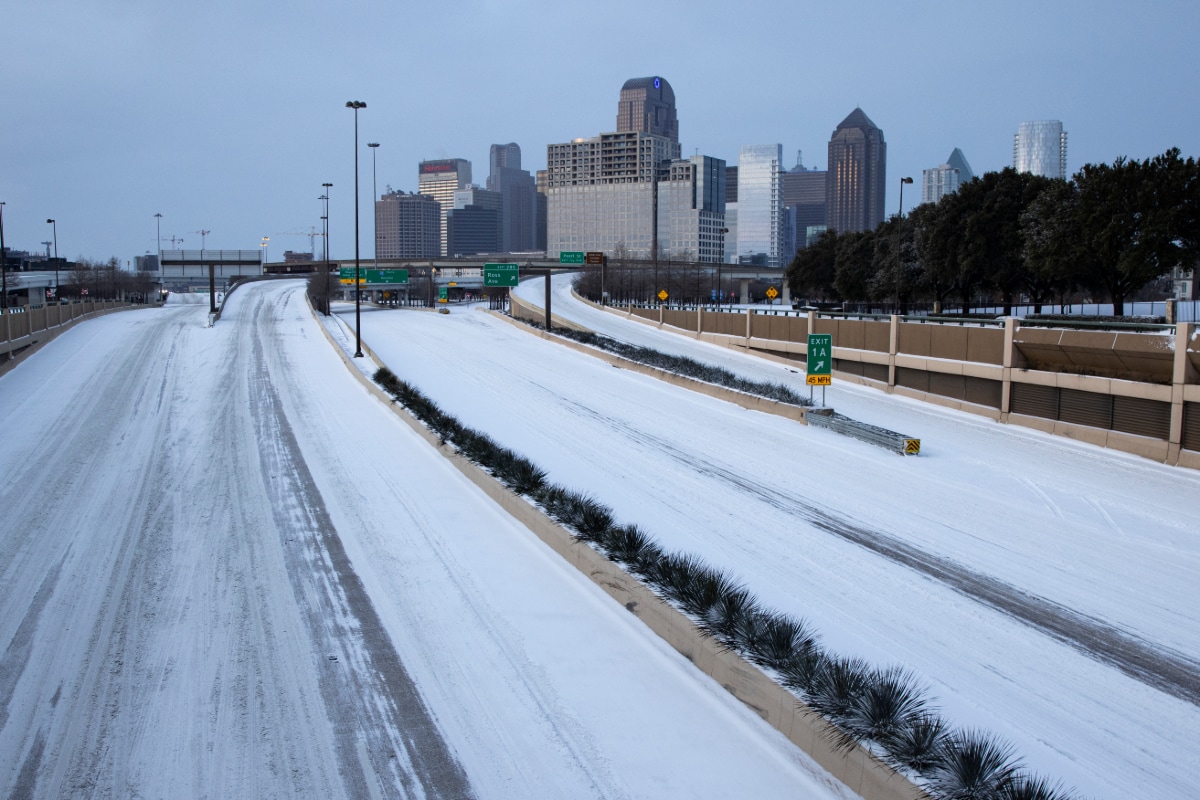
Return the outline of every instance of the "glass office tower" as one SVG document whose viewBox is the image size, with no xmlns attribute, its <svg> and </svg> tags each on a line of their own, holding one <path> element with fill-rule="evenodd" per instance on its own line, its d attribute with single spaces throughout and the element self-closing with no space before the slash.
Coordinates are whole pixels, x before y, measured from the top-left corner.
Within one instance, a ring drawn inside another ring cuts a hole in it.
<svg viewBox="0 0 1200 800">
<path fill-rule="evenodd" d="M 956 193 L 960 186 L 973 180 L 975 176 L 960 148 L 955 148 L 946 163 L 934 168 L 923 170 L 922 177 L 922 203 L 937 203 L 944 195 Z"/>
<path fill-rule="evenodd" d="M 784 227 L 782 187 L 782 144 L 742 146 L 739 152 L 737 187 L 738 206 L 736 255 L 739 262 L 775 267 L 783 266 Z"/>
<path fill-rule="evenodd" d="M 1063 179 L 1067 179 L 1067 134 L 1063 129 L 1061 121 L 1053 120 L 1021 122 L 1018 131 L 1014 136 L 1013 157 L 1013 167 L 1019 172 L 1025 172 L 1046 177 Z"/>
</svg>

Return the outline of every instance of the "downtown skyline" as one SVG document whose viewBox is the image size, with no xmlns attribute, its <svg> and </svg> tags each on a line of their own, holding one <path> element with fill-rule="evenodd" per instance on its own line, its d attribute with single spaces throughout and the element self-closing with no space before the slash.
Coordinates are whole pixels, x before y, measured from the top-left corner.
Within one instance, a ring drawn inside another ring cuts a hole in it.
<svg viewBox="0 0 1200 800">
<path fill-rule="evenodd" d="M 172 235 L 197 248 L 206 229 L 208 248 L 251 249 L 269 235 L 271 259 L 310 248 L 304 232 L 321 229 L 321 183 L 330 182 L 330 256 L 353 254 L 353 122 L 343 103 L 361 97 L 360 205 L 372 208 L 366 141 L 378 142 L 378 189 L 415 191 L 420 160 L 468 158 L 482 186 L 492 143 L 517 142 L 530 173 L 545 167 L 547 145 L 614 130 L 613 108 L 628 78 L 662 74 L 675 89 L 682 156 L 711 155 L 734 165 L 742 145 L 778 141 L 788 169 L 803 150 L 805 166 L 827 168 L 825 147 L 837 123 L 858 106 L 886 133 L 888 153 L 885 217 L 898 212 L 897 181 L 943 163 L 947 152 L 960 147 L 978 175 L 1011 165 L 1013 134 L 1025 120 L 1058 119 L 1071 133 L 1069 175 L 1085 164 L 1154 156 L 1173 146 L 1192 156 L 1200 149 L 1199 112 L 1181 99 L 1200 74 L 1184 46 L 1200 12 L 1182 3 L 1149 3 L 1130 18 L 1117 3 L 1049 9 L 1028 2 L 981 12 L 933 2 L 915 10 L 863 3 L 859 29 L 839 39 L 845 16 L 833 9 L 751 2 L 734 12 L 720 5 L 656 4 L 673 36 L 654 35 L 655 25 L 617 41 L 622 19 L 644 7 L 619 2 L 602 18 L 548 4 L 467 3 L 451 11 L 355 3 L 332 21 L 305 5 L 280 17 L 267 5 L 219 3 L 208 12 L 77 1 L 29 8 L 4 0 L 13 35 L 0 54 L 5 80 L 0 182 L 8 247 L 35 251 L 48 236 L 44 219 L 57 219 L 60 256 L 128 259 L 156 248 L 155 213 L 161 213 L 164 249 Z M 360 237 L 365 258 L 374 252 L 369 218 Z M 455 34 L 454 50 L 442 50 L 438 30 Z M 958 31 L 958 38 L 932 38 L 938 27 Z M 921 197 L 915 191 L 904 196 L 907 212 Z M 1019 23 L 1036 14 L 1041 28 Z"/>
</svg>

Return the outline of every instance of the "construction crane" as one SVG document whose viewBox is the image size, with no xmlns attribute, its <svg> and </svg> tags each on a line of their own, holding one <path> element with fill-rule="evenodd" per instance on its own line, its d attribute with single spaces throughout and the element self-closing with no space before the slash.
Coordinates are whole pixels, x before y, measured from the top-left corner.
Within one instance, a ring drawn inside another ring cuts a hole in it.
<svg viewBox="0 0 1200 800">
<path fill-rule="evenodd" d="M 204 251 L 205 242 L 205 238 L 212 230 L 206 230 L 202 229 L 192 232 L 201 235 L 202 239 L 201 250 Z"/>
<path fill-rule="evenodd" d="M 310 253 L 315 260 L 315 238 L 323 236 L 323 233 L 315 231 L 315 227 L 311 227 L 309 232 L 280 232 L 271 235 L 276 236 L 307 236 L 310 240 Z"/>
<path fill-rule="evenodd" d="M 176 249 L 175 246 L 177 242 L 181 244 L 184 242 L 183 238 L 172 235 L 170 239 L 172 246 L 172 250 Z"/>
</svg>

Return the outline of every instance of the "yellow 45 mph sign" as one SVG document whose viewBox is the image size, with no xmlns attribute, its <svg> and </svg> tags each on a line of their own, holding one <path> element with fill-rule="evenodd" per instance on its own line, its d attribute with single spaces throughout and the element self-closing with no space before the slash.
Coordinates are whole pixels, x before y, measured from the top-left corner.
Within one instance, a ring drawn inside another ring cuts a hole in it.
<svg viewBox="0 0 1200 800">
<path fill-rule="evenodd" d="M 809 334 L 808 340 L 806 385 L 815 385 L 826 386 L 831 385 L 832 359 L 832 334 Z"/>
</svg>

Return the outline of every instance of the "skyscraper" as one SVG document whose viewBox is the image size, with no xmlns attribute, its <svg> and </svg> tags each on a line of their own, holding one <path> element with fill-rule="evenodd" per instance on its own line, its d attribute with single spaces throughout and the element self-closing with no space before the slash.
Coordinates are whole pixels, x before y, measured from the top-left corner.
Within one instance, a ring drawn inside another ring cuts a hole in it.
<svg viewBox="0 0 1200 800">
<path fill-rule="evenodd" d="M 400 191 L 385 193 L 375 204 L 375 245 L 378 258 L 426 258 L 440 256 L 440 234 L 441 228 L 439 204 L 431 197 L 421 194 L 409 194 Z"/>
<path fill-rule="evenodd" d="M 828 145 L 828 169 L 826 193 L 827 227 L 843 232 L 874 230 L 884 218 L 886 175 L 886 145 L 882 131 L 866 115 L 860 108 L 856 108 L 835 130 Z"/>
<path fill-rule="evenodd" d="M 827 172 L 814 168 L 805 168 L 798 155 L 797 164 L 793 169 L 782 174 L 782 190 L 785 213 L 791 216 L 794 240 L 793 245 L 794 250 L 801 250 L 824 229 L 826 224 L 826 188 Z M 785 254 L 785 260 L 789 260 L 795 253 L 789 250 Z"/>
<path fill-rule="evenodd" d="M 521 168 L 521 149 L 516 143 L 492 144 L 490 155 L 490 170 L 486 184 L 488 189 L 499 193 L 501 197 L 501 243 L 499 252 L 522 252 L 534 249 L 536 228 L 536 183 L 532 175 Z"/>
<path fill-rule="evenodd" d="M 453 207 L 455 191 L 467 187 L 471 182 L 471 163 L 463 158 L 419 162 L 418 193 L 432 197 L 440 204 L 440 255 L 447 255 L 447 235 L 446 216 Z"/>
<path fill-rule="evenodd" d="M 616 132 L 548 146 L 545 179 L 538 173 L 538 192 L 546 197 L 546 253 L 552 257 L 563 251 L 599 251 L 611 254 L 619 252 L 631 258 L 651 258 L 657 253 L 687 254 L 702 261 L 719 261 L 724 248 L 725 165 L 722 160 L 703 156 L 681 159 L 673 90 L 663 78 L 656 77 L 627 80 L 621 92 Z"/>
<path fill-rule="evenodd" d="M 482 253 L 502 253 L 502 195 L 498 192 L 473 186 L 455 191 L 453 207 L 447 215 L 447 255 L 453 257 L 467 256 Z"/>
<path fill-rule="evenodd" d="M 773 267 L 784 266 L 784 211 L 782 191 L 782 144 L 744 146 L 740 148 L 738 164 L 738 184 L 737 261 L 744 263 L 753 263 Z"/>
<path fill-rule="evenodd" d="M 1021 122 L 1017 132 L 1014 136 L 1013 155 L 1013 166 L 1015 170 L 1051 178 L 1065 179 L 1067 175 L 1067 134 L 1063 129 L 1061 121 L 1053 120 Z"/>
<path fill-rule="evenodd" d="M 664 137 L 677 144 L 680 140 L 673 88 L 664 78 L 656 77 L 629 79 L 623 86 L 620 93 L 616 126 L 616 132 L 642 132 Z"/>
<path fill-rule="evenodd" d="M 638 132 L 619 132 L 547 146 L 547 254 L 553 256 L 562 251 L 596 250 L 611 253 L 621 248 L 633 258 L 650 258 L 655 238 L 656 187 L 660 179 L 666 179 L 665 168 L 678 152 L 678 145 L 661 136 Z"/>
<path fill-rule="evenodd" d="M 923 170 L 922 175 L 922 203 L 937 203 L 944 195 L 956 193 L 960 186 L 973 180 L 975 176 L 960 148 L 955 148 L 945 163 L 937 167 Z"/>
</svg>

